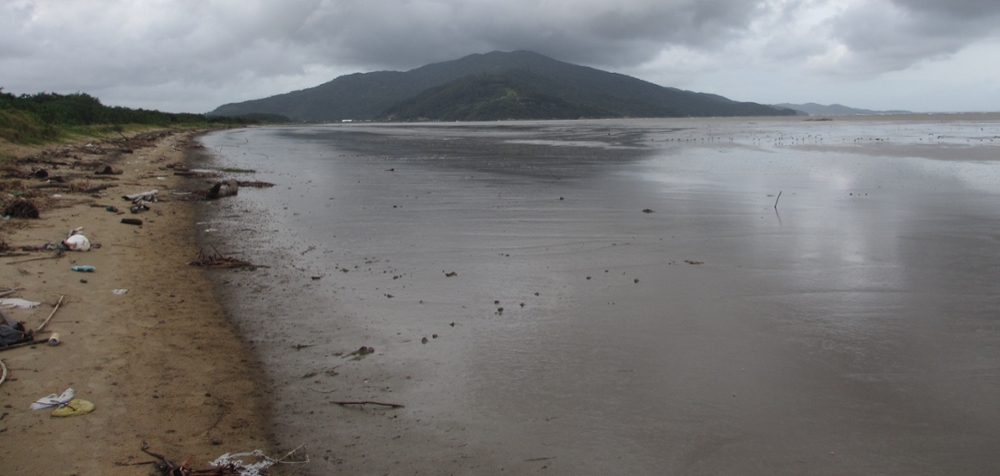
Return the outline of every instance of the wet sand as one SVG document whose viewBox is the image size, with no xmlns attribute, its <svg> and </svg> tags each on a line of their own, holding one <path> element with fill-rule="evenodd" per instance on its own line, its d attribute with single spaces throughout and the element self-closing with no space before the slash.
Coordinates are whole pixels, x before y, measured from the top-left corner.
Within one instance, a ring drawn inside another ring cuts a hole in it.
<svg viewBox="0 0 1000 476">
<path fill-rule="evenodd" d="M 220 132 L 203 139 L 221 165 L 258 170 L 254 178 L 279 184 L 207 206 L 200 223 L 201 239 L 271 268 L 214 276 L 221 294 L 273 380 L 273 437 L 285 447 L 306 443 L 315 461 L 306 468 L 314 474 L 684 473 L 689 474 L 983 474 L 1000 470 L 992 448 L 1000 436 L 1000 335 L 996 321 L 1000 189 L 1000 124 L 995 116 L 837 118 L 833 121 L 749 119 L 286 127 Z M 404 404 L 406 408 L 342 407 L 330 402 L 365 400 Z M 376 352 L 356 359 L 349 354 L 364 345 Z"/>
</svg>

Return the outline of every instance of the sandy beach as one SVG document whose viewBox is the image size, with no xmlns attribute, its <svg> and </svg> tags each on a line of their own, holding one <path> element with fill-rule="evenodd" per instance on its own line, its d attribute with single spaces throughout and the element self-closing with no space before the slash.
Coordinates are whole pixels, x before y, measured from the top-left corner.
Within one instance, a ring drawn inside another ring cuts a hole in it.
<svg viewBox="0 0 1000 476">
<path fill-rule="evenodd" d="M 153 467 L 129 465 L 154 459 L 140 451 L 142 443 L 179 464 L 191 456 L 189 467 L 202 468 L 224 453 L 272 449 L 265 435 L 266 413 L 259 366 L 234 331 L 200 268 L 186 265 L 200 252 L 193 231 L 195 206 L 171 191 L 207 188 L 206 181 L 176 176 L 168 165 L 185 163 L 196 131 L 165 131 L 140 134 L 129 139 L 85 140 L 45 147 L 24 147 L 1 143 L 3 154 L 17 158 L 3 161 L 5 205 L 13 200 L 10 192 L 21 193 L 39 206 L 40 218 L 2 220 L 0 238 L 8 247 L 0 261 L 0 287 L 20 289 L 11 296 L 42 303 L 35 308 L 5 310 L 6 314 L 34 330 L 49 316 L 62 296 L 63 302 L 43 330 L 60 334 L 60 346 L 36 345 L 3 350 L 0 355 L 9 372 L 0 387 L 0 447 L 0 474 L 136 475 L 151 472 Z M 29 406 L 34 400 L 73 388 L 76 397 L 94 403 L 93 413 L 65 418 L 51 417 L 52 410 L 31 411 Z M 35 247 L 65 239 L 71 229 L 79 227 L 95 247 L 88 252 L 23 251 L 22 247 Z M 122 196 L 156 189 L 160 192 L 148 211 L 133 215 Z M 121 175 L 99 176 L 93 173 L 107 166 L 123 171 Z M 103 184 L 114 186 L 93 194 L 73 191 Z M 37 169 L 46 169 L 48 179 L 25 178 Z M 73 272 L 71 266 L 92 265 L 94 272 Z M 123 218 L 141 218 L 141 226 L 120 223 Z M 108 204 L 125 213 L 106 211 Z M 111 292 L 127 288 L 123 295 Z"/>
</svg>

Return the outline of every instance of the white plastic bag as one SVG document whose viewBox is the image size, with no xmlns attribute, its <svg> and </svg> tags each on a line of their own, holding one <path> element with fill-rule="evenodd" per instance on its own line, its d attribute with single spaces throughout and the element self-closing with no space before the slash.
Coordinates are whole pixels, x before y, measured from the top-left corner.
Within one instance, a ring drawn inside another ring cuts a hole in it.
<svg viewBox="0 0 1000 476">
<path fill-rule="evenodd" d="M 65 240 L 63 242 L 70 251 L 88 251 L 91 247 L 89 239 L 85 236 L 81 234 L 83 227 L 79 227 L 71 231 L 69 237 Z"/>
<path fill-rule="evenodd" d="M 69 388 L 60 395 L 52 394 L 42 398 L 31 404 L 31 410 L 39 410 L 54 407 L 62 407 L 73 399 L 74 393 L 73 389 Z"/>
</svg>

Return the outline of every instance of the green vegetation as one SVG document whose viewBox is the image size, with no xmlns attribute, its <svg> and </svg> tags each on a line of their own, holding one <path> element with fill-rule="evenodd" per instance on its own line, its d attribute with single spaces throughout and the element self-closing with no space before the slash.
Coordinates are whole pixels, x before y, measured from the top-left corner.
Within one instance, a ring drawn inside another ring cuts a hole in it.
<svg viewBox="0 0 1000 476">
<path fill-rule="evenodd" d="M 33 144 L 56 139 L 60 133 L 58 129 L 50 124 L 45 124 L 31 114 L 24 111 L 9 109 L 0 109 L 0 137 L 12 143 Z"/>
<path fill-rule="evenodd" d="M 19 96 L 4 92 L 0 87 L 0 137 L 12 143 L 35 144 L 56 140 L 68 134 L 94 136 L 111 134 L 139 128 L 160 127 L 182 127 L 244 126 L 252 124 L 290 122 L 286 117 L 272 114 L 249 114 L 236 117 L 222 117 L 188 113 L 168 113 L 152 110 L 105 106 L 95 97 L 82 93 L 64 95 L 52 93 L 23 94 Z"/>
<path fill-rule="evenodd" d="M 528 51 L 514 51 L 471 55 L 457 60 L 427 65 L 407 72 L 384 71 L 342 76 L 316 87 L 251 101 L 223 105 L 209 114 L 231 116 L 259 112 L 285 115 L 295 120 L 313 121 L 371 120 L 415 120 L 423 113 L 426 119 L 469 118 L 488 120 L 516 118 L 587 117 L 666 117 L 765 116 L 795 115 L 794 111 L 754 103 L 733 101 L 720 96 L 664 87 L 627 76 L 562 62 Z M 498 95 L 500 86 L 513 90 L 513 96 Z M 450 111 L 447 102 L 448 98 L 459 100 Z"/>
<path fill-rule="evenodd" d="M 430 89 L 412 98 L 403 101 L 385 112 L 379 119 L 401 121 L 435 120 L 440 121 L 478 121 L 504 119 L 575 119 L 583 117 L 613 117 L 612 113 L 588 104 L 573 103 L 539 90 L 537 85 L 544 83 L 544 79 L 527 72 L 516 71 L 504 74 L 473 76 Z"/>
</svg>

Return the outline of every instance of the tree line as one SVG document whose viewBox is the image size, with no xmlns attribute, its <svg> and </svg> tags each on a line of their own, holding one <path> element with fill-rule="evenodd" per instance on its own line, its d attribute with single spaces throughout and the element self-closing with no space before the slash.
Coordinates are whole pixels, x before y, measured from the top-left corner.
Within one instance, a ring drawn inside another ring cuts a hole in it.
<svg viewBox="0 0 1000 476">
<path fill-rule="evenodd" d="M 18 143 L 44 141 L 56 139 L 67 129 L 91 126 L 109 126 L 114 130 L 121 131 L 122 126 L 131 124 L 162 127 L 207 125 L 226 126 L 241 126 L 268 123 L 290 122 L 288 118 L 274 114 L 250 114 L 239 116 L 212 116 L 190 113 L 169 113 L 156 110 L 138 109 L 116 106 L 106 106 L 97 98 L 85 93 L 62 94 L 45 92 L 16 95 L 6 92 L 0 86 L 0 136 L 9 141 Z"/>
</svg>

